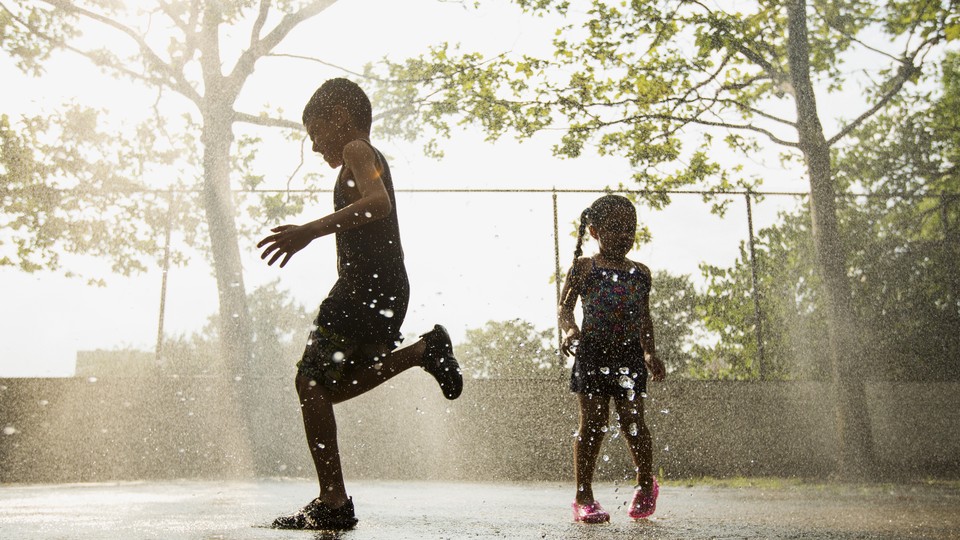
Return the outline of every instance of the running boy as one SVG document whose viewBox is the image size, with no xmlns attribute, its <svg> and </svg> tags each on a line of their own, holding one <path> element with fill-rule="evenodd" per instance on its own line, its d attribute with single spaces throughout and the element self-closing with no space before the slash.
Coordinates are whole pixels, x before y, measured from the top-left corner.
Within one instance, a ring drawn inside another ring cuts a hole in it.
<svg viewBox="0 0 960 540">
<path fill-rule="evenodd" d="M 389 168 L 383 155 L 370 144 L 372 113 L 370 100 L 359 86 L 344 78 L 327 80 L 313 95 L 304 109 L 302 120 L 315 150 L 333 168 L 340 168 L 333 190 L 335 212 L 304 225 L 280 225 L 256 245 L 270 266 L 279 260 L 281 268 L 298 252 L 316 238 L 336 234 L 338 279 L 321 306 L 298 369 L 296 383 L 308 445 L 316 468 L 320 489 L 318 497 L 294 514 L 277 518 L 272 526 L 285 529 L 350 529 L 357 523 L 351 498 L 346 495 L 338 449 L 333 405 L 365 393 L 408 368 L 421 367 L 435 378 L 447 399 L 456 399 L 462 391 L 462 378 L 447 331 L 439 324 L 408 347 L 396 348 L 402 338 L 399 331 L 408 306 L 409 288 L 400 239 L 395 197 Z"/>
</svg>

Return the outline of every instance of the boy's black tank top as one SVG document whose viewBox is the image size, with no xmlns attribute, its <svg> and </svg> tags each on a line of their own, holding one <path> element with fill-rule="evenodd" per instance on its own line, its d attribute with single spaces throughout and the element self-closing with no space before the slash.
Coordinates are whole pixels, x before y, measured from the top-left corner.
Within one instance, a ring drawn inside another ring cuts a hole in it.
<svg viewBox="0 0 960 540">
<path fill-rule="evenodd" d="M 336 234 L 336 245 L 339 277 L 360 283 L 373 282 L 378 280 L 399 277 L 398 273 L 405 273 L 402 248 L 400 239 L 397 208 L 391 174 L 385 159 L 379 151 L 367 142 L 374 153 L 379 164 L 382 168 L 381 179 L 388 194 L 391 205 L 390 213 L 382 219 Z M 342 170 L 335 184 L 333 193 L 335 210 L 340 210 L 356 200 L 358 195 L 354 181 L 345 179 Z M 352 191 L 354 196 L 350 197 Z"/>
<path fill-rule="evenodd" d="M 385 158 L 371 145 L 381 169 L 381 180 L 388 194 L 391 205 L 391 212 L 383 218 L 352 229 L 336 233 L 338 279 L 321 305 L 315 324 L 339 335 L 361 343 L 394 345 L 402 339 L 399 329 L 405 317 L 409 299 L 409 286 L 399 232 L 397 208 L 391 174 Z M 346 179 L 342 170 L 333 189 L 335 210 L 339 210 L 346 207 L 359 196 L 353 181 Z"/>
</svg>

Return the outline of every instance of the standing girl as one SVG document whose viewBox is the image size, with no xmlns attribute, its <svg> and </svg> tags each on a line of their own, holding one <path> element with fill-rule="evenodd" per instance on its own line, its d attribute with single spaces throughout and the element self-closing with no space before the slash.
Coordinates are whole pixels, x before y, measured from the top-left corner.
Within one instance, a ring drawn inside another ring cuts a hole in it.
<svg viewBox="0 0 960 540">
<path fill-rule="evenodd" d="M 609 521 L 609 515 L 595 499 L 592 489 L 593 474 L 609 415 L 609 402 L 613 399 L 619 423 L 632 455 L 636 470 L 637 485 L 628 513 L 632 519 L 641 519 L 653 514 L 659 487 L 652 473 L 652 439 L 643 419 L 643 402 L 648 374 L 656 381 L 664 380 L 664 365 L 656 356 L 649 300 L 651 273 L 647 267 L 626 258 L 634 243 L 637 227 L 637 217 L 634 205 L 624 196 L 607 195 L 598 199 L 582 213 L 574 262 L 563 287 L 560 307 L 560 325 L 563 336 L 561 350 L 566 355 L 575 354 L 570 387 L 579 399 L 579 432 L 574 444 L 574 461 L 577 490 L 573 506 L 574 522 L 599 523 Z M 591 257 L 582 257 L 582 241 L 586 229 L 599 242 L 599 253 Z M 582 299 L 584 316 L 582 331 L 577 325 L 573 312 L 578 298 Z"/>
</svg>

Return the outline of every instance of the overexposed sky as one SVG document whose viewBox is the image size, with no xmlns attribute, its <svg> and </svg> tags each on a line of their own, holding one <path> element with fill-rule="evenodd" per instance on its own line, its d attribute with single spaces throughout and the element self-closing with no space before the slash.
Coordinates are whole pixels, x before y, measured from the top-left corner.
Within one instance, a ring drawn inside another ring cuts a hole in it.
<svg viewBox="0 0 960 540">
<path fill-rule="evenodd" d="M 548 281 L 554 267 L 552 202 L 549 194 L 399 194 L 398 210 L 412 288 L 411 306 L 403 331 L 417 334 L 442 321 L 457 338 L 490 320 L 522 318 L 548 329 L 555 323 L 554 285 Z M 93 275 L 107 275 L 107 286 L 100 288 L 50 272 L 27 274 L 0 267 L 3 301 L 0 305 L 0 376 L 70 376 L 78 350 L 130 348 L 152 351 L 155 345 L 161 280 L 158 268 L 130 278 L 109 275 L 109 266 L 86 257 L 68 258 L 68 263 Z M 276 51 L 318 57 L 354 71 L 386 55 L 395 60 L 422 53 L 428 46 L 447 41 L 461 43 L 464 51 L 478 50 L 490 55 L 508 51 L 548 55 L 556 19 L 528 17 L 507 1 L 485 1 L 479 10 L 434 0 L 341 0 L 294 32 Z M 448 188 L 533 188 L 596 189 L 629 182 L 630 168 L 620 159 L 588 155 L 573 161 L 553 158 L 549 148 L 560 136 L 550 132 L 519 144 L 509 136 L 488 144 L 476 128 L 454 130 L 441 161 L 424 158 L 417 143 L 373 141 L 389 158 L 397 189 Z M 652 229 L 654 241 L 633 254 L 654 269 L 699 276 L 698 264 L 730 265 L 747 230 L 743 199 L 736 199 L 725 220 L 713 215 L 699 197 L 676 197 L 673 206 L 657 214 L 641 211 L 641 220 Z M 52 114 L 68 100 L 109 109 L 118 121 L 144 115 L 156 95 L 101 74 L 86 61 L 66 53 L 54 57 L 41 80 L 20 75 L 8 58 L 0 58 L 5 114 Z M 268 267 L 259 260 L 254 238 L 241 240 L 247 290 L 276 279 L 312 312 L 335 281 L 335 257 L 332 237 L 316 241 L 282 270 Z M 343 73 L 312 63 L 280 58 L 261 60 L 237 107 L 254 113 L 266 106 L 283 109 L 287 118 L 297 121 L 304 102 L 321 81 Z M 217 308 L 216 287 L 204 255 L 196 254 L 189 265 L 170 270 L 166 317 L 167 335 L 186 334 L 199 329 Z M 267 175 L 267 186 L 282 187 L 299 160 L 299 142 L 266 140 L 258 157 L 258 167 Z M 737 161 L 765 179 L 765 189 L 806 191 L 802 169 L 781 170 L 774 152 Z M 573 254 L 572 223 L 597 194 L 561 194 L 558 199 L 561 263 L 565 270 Z M 835 119 L 866 108 L 855 88 L 847 94 L 820 103 L 829 133 Z M 795 207 L 793 198 L 770 198 L 755 208 L 755 229 L 773 224 L 778 209 Z M 335 175 L 318 157 L 308 156 L 303 169 L 323 173 L 319 187 L 329 188 Z M 319 206 L 307 209 L 300 221 L 308 221 L 329 212 L 332 206 L 326 195 Z M 250 35 L 246 26 L 222 37 L 226 43 L 242 43 Z M 306 187 L 301 174 L 291 187 Z M 166 112 L 179 115 L 176 102 Z"/>
</svg>

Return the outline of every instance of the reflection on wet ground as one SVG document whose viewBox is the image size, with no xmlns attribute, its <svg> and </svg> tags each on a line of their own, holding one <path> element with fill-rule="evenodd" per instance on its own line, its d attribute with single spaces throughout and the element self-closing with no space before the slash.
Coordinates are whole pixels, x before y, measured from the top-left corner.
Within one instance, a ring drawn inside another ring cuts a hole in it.
<svg viewBox="0 0 960 540">
<path fill-rule="evenodd" d="M 859 486 L 811 485 L 772 487 L 664 486 L 654 519 L 634 523 L 626 516 L 630 486 L 598 485 L 594 492 L 612 515 L 611 523 L 603 525 L 578 525 L 570 522 L 571 485 L 556 483 L 501 484 L 356 481 L 348 483 L 361 522 L 356 530 L 340 533 L 278 531 L 267 528 L 274 516 L 294 510 L 314 496 L 315 485 L 304 480 L 268 480 L 253 482 L 227 481 L 132 482 L 104 484 L 0 485 L 0 539 L 31 540 L 75 539 L 252 540 L 472 539 L 761 538 L 960 538 L 960 485 Z"/>
</svg>

